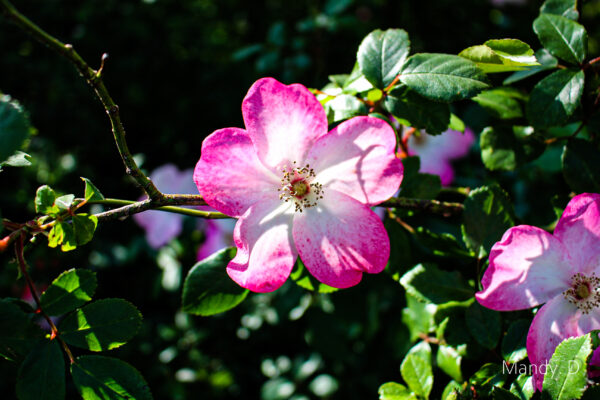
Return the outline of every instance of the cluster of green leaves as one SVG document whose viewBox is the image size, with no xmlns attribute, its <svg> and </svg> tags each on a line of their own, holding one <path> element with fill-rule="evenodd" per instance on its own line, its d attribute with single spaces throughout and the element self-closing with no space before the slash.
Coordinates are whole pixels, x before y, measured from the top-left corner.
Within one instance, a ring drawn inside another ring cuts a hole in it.
<svg viewBox="0 0 600 400">
<path fill-rule="evenodd" d="M 0 94 L 0 172 L 4 166 L 20 167 L 32 165 L 29 159 L 30 156 L 20 150 L 25 146 L 28 139 L 35 130 L 31 125 L 27 114 L 23 108 L 18 102 L 7 95 Z"/>
<path fill-rule="evenodd" d="M 585 27 L 577 22 L 579 15 L 575 0 L 547 1 L 542 5 L 539 16 L 533 23 L 533 29 L 543 47 L 535 53 L 539 66 L 516 72 L 504 80 L 504 86 L 485 91 L 473 99 L 494 119 L 494 124 L 485 129 L 480 138 L 482 160 L 485 166 L 492 171 L 511 171 L 543 155 L 549 144 L 559 139 L 568 139 L 563 148 L 562 167 L 565 180 L 575 192 L 600 191 L 600 171 L 595 160 L 598 149 L 600 110 L 598 104 L 598 70 L 596 64 L 590 64 L 588 58 L 587 33 Z M 546 75 L 535 84 L 529 93 L 522 89 L 526 83 L 519 88 L 509 86 L 539 74 Z M 557 136 L 557 127 L 567 127 L 559 131 L 561 136 Z M 585 138 L 568 137 L 580 134 Z"/>
<path fill-rule="evenodd" d="M 103 352 L 117 348 L 128 342 L 138 332 L 143 319 L 136 307 L 123 299 L 113 298 L 91 301 L 97 286 L 96 273 L 83 269 L 72 269 L 61 273 L 41 295 L 39 310 L 34 310 L 29 304 L 17 299 L 9 298 L 0 299 L 0 355 L 6 359 L 18 363 L 19 369 L 16 389 L 19 400 L 40 399 L 65 400 L 65 355 L 61 347 L 68 349 L 70 345 L 90 352 Z M 75 386 L 84 400 L 110 399 L 119 400 L 126 398 L 135 399 L 152 399 L 151 393 L 141 374 L 128 363 L 112 357 L 85 354 L 75 357 L 69 350 L 70 372 Z M 44 324 L 48 328 L 49 321 L 41 320 L 40 315 L 53 321 L 60 319 L 56 332 L 52 327 L 50 333 L 45 333 L 38 324 Z"/>
<path fill-rule="evenodd" d="M 103 200 L 104 196 L 101 193 L 89 179 L 85 178 L 81 178 L 85 183 L 84 198 L 82 202 L 75 202 L 75 195 L 73 194 L 58 196 L 54 190 L 46 185 L 39 187 L 36 193 L 35 200 L 35 211 L 43 216 L 38 219 L 38 224 L 43 224 L 51 220 L 51 228 L 48 235 L 48 246 L 52 248 L 59 246 L 63 252 L 74 250 L 79 246 L 86 244 L 92 239 L 98 223 L 98 217 L 85 213 L 73 213 L 84 202 L 99 200 Z"/>
</svg>

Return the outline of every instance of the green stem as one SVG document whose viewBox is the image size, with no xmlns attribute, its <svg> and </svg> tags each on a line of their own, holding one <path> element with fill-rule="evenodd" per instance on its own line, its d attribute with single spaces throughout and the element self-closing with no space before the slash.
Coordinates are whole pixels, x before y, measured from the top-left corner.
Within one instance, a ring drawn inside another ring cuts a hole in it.
<svg viewBox="0 0 600 400">
<path fill-rule="evenodd" d="M 0 0 L 0 11 L 6 18 L 14 23 L 32 37 L 67 59 L 73 64 L 80 74 L 93 89 L 96 95 L 102 104 L 109 117 L 115 142 L 127 172 L 143 189 L 152 200 L 159 200 L 163 195 L 137 165 L 129 149 L 125 138 L 126 134 L 120 118 L 119 108 L 110 95 L 102 80 L 102 67 L 108 55 L 103 55 L 101 68 L 97 71 L 91 68 L 75 50 L 72 45 L 63 43 L 43 30 L 22 14 L 10 3 L 6 0 Z"/>
</svg>

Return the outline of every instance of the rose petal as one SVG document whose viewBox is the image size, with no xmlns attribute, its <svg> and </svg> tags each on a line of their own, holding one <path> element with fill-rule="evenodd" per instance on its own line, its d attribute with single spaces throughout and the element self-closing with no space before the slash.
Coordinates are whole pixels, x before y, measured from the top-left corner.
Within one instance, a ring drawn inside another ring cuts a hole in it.
<svg viewBox="0 0 600 400">
<path fill-rule="evenodd" d="M 600 236 L 600 194 L 593 194 L 585 193 L 574 197 L 568 204 L 563 213 L 555 229 L 554 234 L 567 248 L 572 260 L 582 273 L 588 273 L 595 272 L 600 275 Z"/>
<path fill-rule="evenodd" d="M 301 213 L 296 213 L 293 226 L 293 234 L 296 247 L 301 258 L 310 273 L 323 283 L 338 288 L 345 288 L 355 285 L 360 281 L 363 272 L 378 273 L 384 269 L 389 257 L 390 247 L 389 238 L 381 220 L 367 206 L 344 194 L 328 188 L 316 207 L 307 208 Z"/>
<path fill-rule="evenodd" d="M 288 277 L 294 265 L 297 255 L 293 242 L 291 225 L 292 226 L 293 213 L 289 204 L 282 204 L 278 199 L 277 202 L 264 201 L 254 204 L 238 221 L 234 230 L 234 242 L 238 249 L 236 256 L 228 265 L 227 272 L 231 278 L 241 286 L 256 292 L 269 292 L 278 289 Z"/>
<path fill-rule="evenodd" d="M 319 102 L 307 88 L 300 84 L 284 85 L 272 78 L 264 78 L 257 81 L 250 89 L 242 104 L 242 109 L 245 125 L 255 147 L 259 157 L 265 165 L 278 170 L 283 166 L 290 165 L 295 161 L 303 165 L 308 150 L 319 136 L 326 134 L 328 126 L 325 111 Z"/>
<path fill-rule="evenodd" d="M 157 211 L 145 211 L 147 212 L 135 214 L 134 219 L 146 232 L 146 240 L 152 248 L 159 249 L 181 233 L 184 218 L 180 215 Z M 189 169 L 181 172 L 174 164 L 167 164 L 157 168 L 150 173 L 150 178 L 154 183 L 163 193 L 178 194 L 193 194 L 197 193 L 197 189 L 193 182 L 193 170 Z"/>
<path fill-rule="evenodd" d="M 568 288 L 571 282 L 571 276 L 577 271 L 573 271 L 565 248 L 560 241 L 546 231 L 533 226 L 521 225 L 510 229 L 503 235 L 502 239 L 493 246 L 490 255 L 490 264 L 482 279 L 483 290 L 476 294 L 476 298 L 483 306 L 496 310 L 505 311 L 531 308 L 547 301 Z"/>
<path fill-rule="evenodd" d="M 251 205 L 258 201 L 268 198 L 279 199 L 277 190 L 280 186 L 279 178 L 263 166 L 257 157 L 251 140 L 246 131 L 236 128 L 225 128 L 214 132 L 203 141 L 201 157 L 195 168 L 193 179 L 197 186 L 200 193 L 208 204 L 217 210 L 228 215 L 237 217 L 245 213 Z"/>
<path fill-rule="evenodd" d="M 408 143 L 411 155 L 418 155 L 420 158 L 420 172 L 434 174 L 440 176 L 442 185 L 446 186 L 450 184 L 454 178 L 454 171 L 449 161 L 455 159 L 462 157 L 468 154 L 469 150 L 475 139 L 473 132 L 467 127 L 464 133 L 452 130 L 448 130 L 440 135 L 435 136 L 424 134 L 419 138 L 411 136 Z"/>
<path fill-rule="evenodd" d="M 592 330 L 600 329 L 598 309 L 593 310 L 590 314 L 582 314 L 575 305 L 569 302 L 560 295 L 554 298 L 542 307 L 535 316 L 529 330 L 527 340 L 527 351 L 530 363 L 536 368 L 532 368 L 535 389 L 542 390 L 543 378 L 552 355 L 560 342 L 566 338 L 584 335 Z"/>
<path fill-rule="evenodd" d="M 146 232 L 145 236 L 148 243 L 152 248 L 157 249 L 163 246 L 181 233 L 183 225 L 183 217 L 180 215 L 172 214 L 160 211 L 147 211 L 134 215 L 136 221 Z"/>
<path fill-rule="evenodd" d="M 310 150 L 306 161 L 317 173 L 316 180 L 325 187 L 344 193 L 365 204 L 375 205 L 389 198 L 397 191 L 402 179 L 403 169 L 401 161 L 395 156 L 396 137 L 392 128 L 385 121 L 372 117 L 355 117 L 340 124 L 326 135 L 321 137 Z"/>
</svg>

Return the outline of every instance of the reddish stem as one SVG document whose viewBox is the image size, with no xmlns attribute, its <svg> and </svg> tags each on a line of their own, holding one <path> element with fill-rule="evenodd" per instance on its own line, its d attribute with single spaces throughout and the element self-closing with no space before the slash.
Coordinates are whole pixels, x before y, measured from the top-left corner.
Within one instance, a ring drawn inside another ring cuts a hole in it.
<svg viewBox="0 0 600 400">
<path fill-rule="evenodd" d="M 15 244 L 15 251 L 17 259 L 21 272 L 25 279 L 37 307 L 36 313 L 40 314 L 45 318 L 51 329 L 51 340 L 56 339 L 59 341 L 65 352 L 68 356 L 71 364 L 75 363 L 74 357 L 69 348 L 62 338 L 60 337 L 56 326 L 50 317 L 45 313 L 41 307 L 41 303 L 33 282 L 27 270 L 27 265 L 24 256 L 24 243 L 25 233 L 21 233 Z"/>
</svg>

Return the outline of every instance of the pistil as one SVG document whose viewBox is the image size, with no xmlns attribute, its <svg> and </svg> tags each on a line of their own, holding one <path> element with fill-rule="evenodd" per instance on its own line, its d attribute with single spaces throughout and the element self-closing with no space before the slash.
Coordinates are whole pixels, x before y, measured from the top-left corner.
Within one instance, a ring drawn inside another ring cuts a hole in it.
<svg viewBox="0 0 600 400">
<path fill-rule="evenodd" d="M 564 292 L 563 293 L 564 298 L 576 306 L 585 315 L 600 305 L 600 293 L 597 292 L 600 285 L 600 279 L 593 273 L 588 276 L 578 273 L 571 277 L 571 287 Z"/>
<path fill-rule="evenodd" d="M 282 170 L 283 176 L 281 180 L 281 187 L 277 189 L 280 193 L 279 198 L 286 202 L 293 201 L 295 204 L 295 212 L 301 212 L 306 208 L 315 207 L 319 199 L 323 199 L 323 192 L 322 185 L 314 181 L 316 175 L 313 169 L 307 164 L 303 167 L 296 166 L 297 163 L 294 160 L 293 167 L 284 167 Z"/>
</svg>

